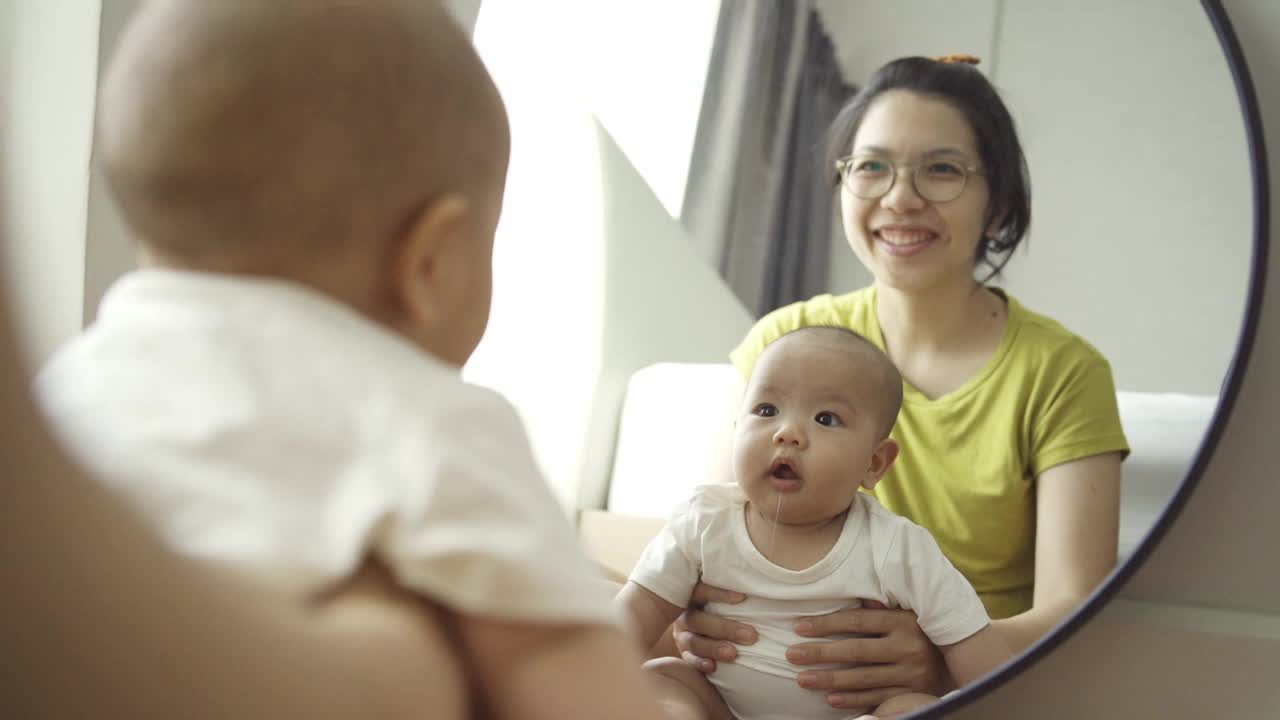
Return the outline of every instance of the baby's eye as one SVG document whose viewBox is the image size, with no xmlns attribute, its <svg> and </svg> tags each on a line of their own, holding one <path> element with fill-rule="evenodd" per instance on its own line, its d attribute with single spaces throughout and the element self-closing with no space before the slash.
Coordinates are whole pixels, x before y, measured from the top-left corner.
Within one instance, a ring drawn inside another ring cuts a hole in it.
<svg viewBox="0 0 1280 720">
<path fill-rule="evenodd" d="M 772 417 L 777 415 L 778 411 L 774 405 L 767 403 L 762 403 L 753 408 L 753 414 L 762 417 Z"/>
<path fill-rule="evenodd" d="M 817 414 L 814 419 L 820 425 L 831 427 L 838 427 L 843 425 L 843 423 L 839 416 L 829 411 L 824 411 Z"/>
</svg>

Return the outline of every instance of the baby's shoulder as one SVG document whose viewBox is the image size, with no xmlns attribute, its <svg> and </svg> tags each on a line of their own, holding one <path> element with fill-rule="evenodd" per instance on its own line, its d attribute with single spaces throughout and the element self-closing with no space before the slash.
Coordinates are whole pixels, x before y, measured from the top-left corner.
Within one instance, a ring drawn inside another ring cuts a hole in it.
<svg viewBox="0 0 1280 720">
<path fill-rule="evenodd" d="M 739 485 L 728 483 L 714 483 L 696 486 L 687 504 L 691 511 L 700 512 L 706 514 L 721 514 L 733 511 L 736 508 L 740 508 L 746 503 L 746 498 Z"/>
<path fill-rule="evenodd" d="M 398 373 L 371 392 L 370 403 L 366 403 L 366 408 L 375 403 L 384 409 L 386 422 L 409 433 L 424 433 L 433 437 L 457 438 L 465 443 L 468 438 L 485 437 L 509 438 L 512 434 L 523 435 L 523 425 L 513 404 L 502 394 L 492 389 L 463 381 L 454 370 L 442 367 L 432 358 L 419 357 L 400 363 Z"/>
<path fill-rule="evenodd" d="M 677 505 L 668 517 L 668 525 L 683 528 L 698 535 L 718 529 L 728 528 L 736 514 L 741 512 L 746 500 L 745 496 L 736 484 L 719 483 L 696 486 L 689 497 Z"/>
<path fill-rule="evenodd" d="M 868 533 L 876 559 L 880 565 L 897 557 L 903 557 L 920 551 L 922 543 L 926 548 L 937 548 L 936 541 L 928 530 L 904 516 L 898 514 L 885 507 L 873 496 L 866 493 L 858 493 L 860 504 L 865 508 Z"/>
<path fill-rule="evenodd" d="M 869 530 L 875 535 L 891 535 L 911 528 L 912 527 L 920 527 L 907 518 L 890 510 L 880 503 L 875 496 L 865 492 L 859 492 L 856 496 L 856 502 L 860 504 L 864 512 Z"/>
</svg>

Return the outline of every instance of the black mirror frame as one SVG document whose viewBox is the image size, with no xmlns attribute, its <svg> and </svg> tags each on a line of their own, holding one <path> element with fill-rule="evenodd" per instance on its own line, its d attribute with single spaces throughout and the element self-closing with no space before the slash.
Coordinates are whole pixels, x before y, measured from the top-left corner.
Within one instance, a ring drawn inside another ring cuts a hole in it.
<svg viewBox="0 0 1280 720">
<path fill-rule="evenodd" d="M 1219 399 L 1206 434 L 1196 452 L 1190 467 L 1170 501 L 1147 534 L 1127 559 L 1118 565 L 1077 610 L 1060 625 L 1009 663 L 981 681 L 910 717 L 920 719 L 941 717 L 998 689 L 1062 644 L 1113 599 L 1149 556 L 1181 513 L 1218 445 L 1239 393 L 1254 344 L 1265 281 L 1270 235 L 1268 162 L 1253 81 L 1236 35 L 1220 0 L 1201 0 L 1202 7 L 1215 32 L 1232 76 L 1244 123 L 1250 157 L 1253 207 L 1253 243 L 1246 304 L 1239 336 Z"/>
</svg>

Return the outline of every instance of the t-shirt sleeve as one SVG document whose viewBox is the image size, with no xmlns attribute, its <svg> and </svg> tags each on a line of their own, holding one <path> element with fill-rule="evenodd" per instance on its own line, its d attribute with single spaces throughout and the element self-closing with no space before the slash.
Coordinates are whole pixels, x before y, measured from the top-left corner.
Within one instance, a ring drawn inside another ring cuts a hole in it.
<svg viewBox="0 0 1280 720">
<path fill-rule="evenodd" d="M 1033 477 L 1054 466 L 1101 453 L 1118 451 L 1127 456 L 1129 448 L 1120 420 L 1116 389 L 1109 362 L 1089 346 L 1082 344 L 1071 350 L 1059 353 L 1049 374 L 1056 379 L 1032 429 L 1030 467 Z"/>
<path fill-rule="evenodd" d="M 629 579 L 677 607 L 687 607 L 693 589 L 700 577 L 701 566 L 696 539 L 696 521 L 691 503 L 683 503 L 673 513 L 659 533 L 646 546 L 633 569 Z"/>
<path fill-rule="evenodd" d="M 970 583 L 947 559 L 930 533 L 914 523 L 897 523 L 894 536 L 881 563 L 881 581 L 889 600 L 900 607 L 914 611 L 921 628 L 934 644 L 940 646 L 957 643 L 986 627 L 990 619 L 978 595 Z"/>
<path fill-rule="evenodd" d="M 429 425 L 387 429 L 400 438 L 379 468 L 400 483 L 400 501 L 392 506 L 374 546 L 397 578 L 406 586 L 461 612 L 524 622 L 590 624 L 613 624 L 615 620 L 605 584 L 582 552 L 570 523 L 537 468 L 525 431 L 513 407 L 496 392 L 461 384 L 442 407 L 433 408 Z"/>
</svg>

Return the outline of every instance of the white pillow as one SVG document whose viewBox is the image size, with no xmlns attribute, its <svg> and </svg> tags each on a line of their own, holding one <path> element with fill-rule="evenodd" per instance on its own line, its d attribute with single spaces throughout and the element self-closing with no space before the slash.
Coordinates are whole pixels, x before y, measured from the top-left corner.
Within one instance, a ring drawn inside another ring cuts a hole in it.
<svg viewBox="0 0 1280 720">
<path fill-rule="evenodd" d="M 695 485 L 731 481 L 730 459 L 733 424 L 743 388 L 739 372 L 729 363 L 660 363 L 637 370 L 629 380 L 621 414 L 607 504 L 609 510 L 624 514 L 666 518 L 678 503 L 687 499 Z"/>
<path fill-rule="evenodd" d="M 1120 391 L 1117 396 L 1122 424 L 1131 448 L 1131 454 L 1122 466 L 1120 555 L 1127 556 L 1150 528 L 1184 477 L 1206 433 L 1218 400 L 1218 396 Z"/>
</svg>

